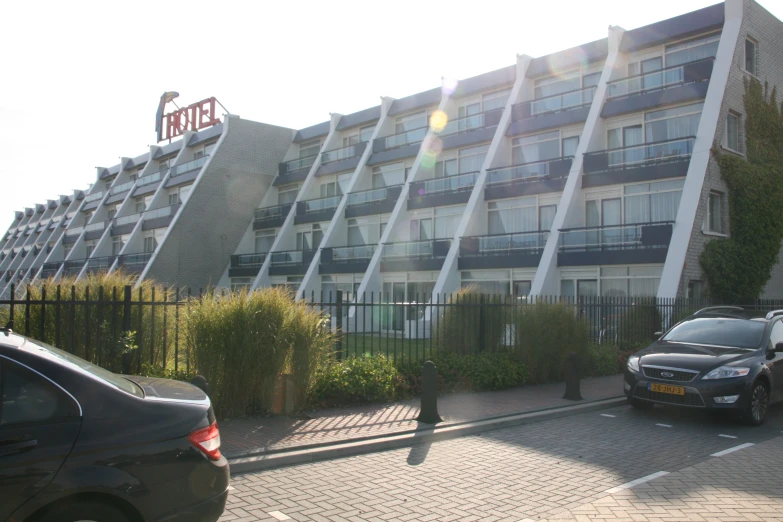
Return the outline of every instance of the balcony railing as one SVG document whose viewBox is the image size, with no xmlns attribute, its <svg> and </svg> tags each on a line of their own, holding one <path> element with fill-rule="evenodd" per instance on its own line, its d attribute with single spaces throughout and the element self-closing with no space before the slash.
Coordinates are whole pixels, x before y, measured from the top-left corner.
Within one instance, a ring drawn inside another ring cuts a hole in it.
<svg viewBox="0 0 783 522">
<path fill-rule="evenodd" d="M 88 267 L 88 270 L 107 270 L 111 267 L 115 260 L 117 256 L 106 256 L 102 257 L 98 257 L 89 259 L 87 263 Z"/>
<path fill-rule="evenodd" d="M 270 256 L 270 264 L 275 266 L 290 265 L 299 265 L 304 263 L 309 257 L 311 260 L 314 250 L 294 250 L 292 251 L 287 251 L 271 253 Z"/>
<path fill-rule="evenodd" d="M 370 244 L 366 245 L 346 246 L 331 248 L 332 254 L 332 263 L 346 263 L 354 261 L 365 260 L 371 259 L 375 251 L 375 245 Z"/>
<path fill-rule="evenodd" d="M 103 196 L 104 195 L 103 191 L 100 191 L 89 195 L 85 197 L 85 203 L 88 203 L 93 201 L 100 200 Z"/>
<path fill-rule="evenodd" d="M 316 155 L 300 158 L 299 158 L 282 163 L 281 166 L 282 167 L 281 172 L 288 173 L 300 170 L 311 167 L 315 161 L 318 155 Z"/>
<path fill-rule="evenodd" d="M 152 256 L 152 252 L 144 252 L 146 253 L 132 254 L 127 254 L 119 256 L 118 261 L 118 266 L 123 266 L 134 267 L 143 266 L 147 264 Z"/>
<path fill-rule="evenodd" d="M 138 178 L 136 182 L 138 187 L 145 186 L 154 183 L 159 182 L 162 178 L 167 173 L 169 169 L 167 168 L 160 171 L 143 176 Z"/>
<path fill-rule="evenodd" d="M 141 217 L 142 213 L 137 213 L 131 215 L 115 218 L 113 221 L 113 227 L 117 227 L 130 224 L 137 223 Z"/>
<path fill-rule="evenodd" d="M 293 205 L 293 203 L 288 203 L 275 206 L 256 209 L 254 213 L 254 221 L 265 221 L 285 217 L 288 213 Z"/>
<path fill-rule="evenodd" d="M 114 195 L 119 194 L 123 192 L 126 192 L 132 188 L 135 182 L 136 181 L 129 181 L 119 185 L 111 187 L 110 192 L 109 190 L 110 195 Z"/>
<path fill-rule="evenodd" d="M 87 225 L 84 228 L 85 232 L 89 232 L 103 230 L 105 229 L 106 223 L 102 221 L 100 222 L 99 222 Z"/>
<path fill-rule="evenodd" d="M 691 136 L 669 140 L 587 153 L 584 158 L 584 171 L 587 173 L 638 167 L 650 164 L 683 161 L 689 159 L 692 153 L 695 137 Z"/>
<path fill-rule="evenodd" d="M 671 236 L 671 226 L 673 221 L 658 222 L 578 228 L 560 230 L 560 252 L 588 251 L 601 250 L 632 250 L 652 248 L 668 247 Z"/>
<path fill-rule="evenodd" d="M 687 63 L 613 81 L 607 82 L 607 98 L 621 97 L 665 88 L 694 81 L 699 81 L 709 77 L 714 59 L 713 57 Z M 697 74 L 688 74 L 692 70 L 705 67 L 705 71 L 697 71 Z"/>
<path fill-rule="evenodd" d="M 208 155 L 197 159 L 178 165 L 171 167 L 171 172 L 170 177 L 176 177 L 198 169 L 202 168 L 209 157 Z"/>
<path fill-rule="evenodd" d="M 260 267 L 264 262 L 267 256 L 267 253 L 254 253 L 252 254 L 232 255 L 230 264 L 232 268 L 241 268 Z"/>
<path fill-rule="evenodd" d="M 351 193 L 348 194 L 347 203 L 348 207 L 367 204 L 386 200 L 388 197 L 389 189 L 395 187 L 400 187 L 403 185 L 395 185 L 393 186 L 374 189 Z"/>
<path fill-rule="evenodd" d="M 493 169 L 487 172 L 487 185 L 491 185 L 524 181 L 533 181 L 545 177 L 559 175 L 567 175 L 567 169 L 564 173 L 551 168 L 552 164 L 557 164 L 574 159 L 569 155 L 568 157 L 556 158 L 521 164 Z"/>
<path fill-rule="evenodd" d="M 503 109 L 494 109 L 486 112 L 472 115 L 450 120 L 438 134 L 442 137 L 467 132 L 497 125 L 501 116 Z"/>
<path fill-rule="evenodd" d="M 440 193 L 468 190 L 472 189 L 475 185 L 479 172 L 471 172 L 457 175 L 423 181 L 421 185 L 423 193 L 415 194 L 411 192 L 411 197 L 415 197 Z"/>
<path fill-rule="evenodd" d="M 81 234 L 84 231 L 84 227 L 74 227 L 76 228 L 72 228 L 65 231 L 65 236 L 73 236 Z"/>
<path fill-rule="evenodd" d="M 306 213 L 313 213 L 333 209 L 337 207 L 341 200 L 342 196 L 331 196 L 329 197 L 316 199 L 299 202 L 299 206 L 298 209 L 303 211 Z"/>
<path fill-rule="evenodd" d="M 403 146 L 420 142 L 423 140 L 426 135 L 429 128 L 428 126 L 419 128 L 379 138 L 377 139 L 381 142 L 380 149 L 389 149 Z"/>
<path fill-rule="evenodd" d="M 180 204 L 176 204 L 148 211 L 146 211 L 143 215 L 145 221 L 170 216 L 176 213 L 180 206 Z"/>
<path fill-rule="evenodd" d="M 432 240 L 425 240 L 390 243 L 386 243 L 383 249 L 382 256 L 384 259 L 393 260 L 407 258 L 431 258 L 435 257 L 438 250 L 434 247 L 436 243 L 450 243 L 451 239 L 436 239 Z"/>
<path fill-rule="evenodd" d="M 345 147 L 322 152 L 322 164 L 358 156 L 362 154 L 367 146 L 366 142 L 353 144 Z"/>
<path fill-rule="evenodd" d="M 525 232 L 506 234 L 496 234 L 480 236 L 470 236 L 462 238 L 462 243 L 461 256 L 487 256 L 508 255 L 527 252 L 533 253 L 542 251 L 546 243 L 549 233 L 548 231 L 532 231 L 530 232 Z M 472 248 L 464 248 L 470 243 L 478 243 Z"/>
<path fill-rule="evenodd" d="M 591 104 L 596 92 L 596 86 L 592 86 L 576 90 L 523 102 L 529 104 L 531 116 L 536 116 L 544 113 L 561 111 Z"/>
<path fill-rule="evenodd" d="M 79 273 L 82 269 L 88 260 L 85 259 L 76 260 L 66 261 L 63 270 L 65 274 L 70 275 L 75 275 Z"/>
</svg>

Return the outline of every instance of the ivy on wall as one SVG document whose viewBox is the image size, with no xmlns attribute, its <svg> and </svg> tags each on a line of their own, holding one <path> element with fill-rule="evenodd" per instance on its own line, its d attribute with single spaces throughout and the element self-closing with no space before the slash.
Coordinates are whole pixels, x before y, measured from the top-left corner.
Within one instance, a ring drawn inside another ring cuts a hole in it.
<svg viewBox="0 0 783 522">
<path fill-rule="evenodd" d="M 755 299 L 759 297 L 771 275 L 772 268 L 777 264 L 783 236 L 783 106 L 778 106 L 776 88 L 770 89 L 754 79 L 745 82 L 744 106 L 745 110 L 746 158 L 714 150 L 721 174 L 729 189 L 728 195 L 731 237 L 725 240 L 714 240 L 708 243 L 701 255 L 700 262 L 712 297 L 732 302 Z"/>
</svg>

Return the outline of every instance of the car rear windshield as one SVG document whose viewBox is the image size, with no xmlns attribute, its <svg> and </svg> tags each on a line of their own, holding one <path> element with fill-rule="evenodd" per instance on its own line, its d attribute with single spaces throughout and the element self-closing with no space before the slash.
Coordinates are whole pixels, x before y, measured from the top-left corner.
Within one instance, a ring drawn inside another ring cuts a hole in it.
<svg viewBox="0 0 783 522">
<path fill-rule="evenodd" d="M 727 318 L 699 318 L 684 322 L 676 326 L 663 337 L 664 341 L 742 348 L 759 348 L 767 322 Z"/>
<path fill-rule="evenodd" d="M 125 392 L 139 397 L 143 397 L 145 392 L 136 384 L 120 376 L 102 368 L 76 356 L 42 342 L 38 341 L 31 342 L 29 339 L 27 342 L 33 344 L 46 352 L 52 358 L 58 359 L 62 363 L 82 370 L 103 381 L 107 384 Z"/>
</svg>

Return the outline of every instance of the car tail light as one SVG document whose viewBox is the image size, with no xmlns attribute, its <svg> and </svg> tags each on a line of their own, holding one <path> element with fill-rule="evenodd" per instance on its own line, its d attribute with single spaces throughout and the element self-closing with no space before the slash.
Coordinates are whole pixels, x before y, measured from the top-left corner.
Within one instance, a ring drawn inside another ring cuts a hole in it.
<svg viewBox="0 0 783 522">
<path fill-rule="evenodd" d="M 219 460 L 221 456 L 220 449 L 221 441 L 217 423 L 213 422 L 210 426 L 196 430 L 189 434 L 188 439 L 196 448 L 207 456 L 211 460 Z"/>
</svg>

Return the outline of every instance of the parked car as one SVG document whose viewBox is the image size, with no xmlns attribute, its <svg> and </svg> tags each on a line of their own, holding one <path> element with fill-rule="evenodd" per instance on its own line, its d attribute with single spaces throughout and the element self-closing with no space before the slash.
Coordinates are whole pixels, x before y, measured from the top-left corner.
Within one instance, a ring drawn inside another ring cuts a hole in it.
<svg viewBox="0 0 783 522">
<path fill-rule="evenodd" d="M 739 307 L 709 307 L 701 310 L 675 325 L 664 334 L 656 333 L 656 339 L 650 346 L 629 357 L 624 382 L 625 393 L 631 405 L 638 408 L 648 408 L 657 403 L 704 409 L 712 411 L 730 410 L 740 414 L 745 421 L 753 425 L 763 424 L 770 403 L 783 400 L 783 309 L 762 315 Z"/>
<path fill-rule="evenodd" d="M 220 451 L 220 436 L 209 398 L 202 390 L 188 383 L 164 379 L 117 375 L 51 346 L 16 334 L 7 329 L 0 330 L 0 522 L 69 522 L 82 521 L 107 522 L 186 521 L 215 522 L 224 510 L 229 484 L 229 466 Z"/>
</svg>

